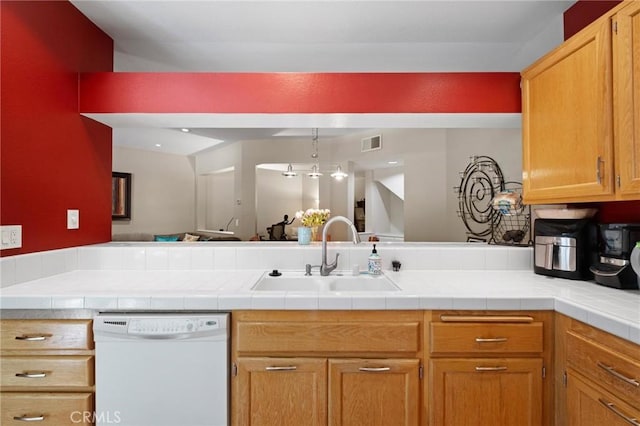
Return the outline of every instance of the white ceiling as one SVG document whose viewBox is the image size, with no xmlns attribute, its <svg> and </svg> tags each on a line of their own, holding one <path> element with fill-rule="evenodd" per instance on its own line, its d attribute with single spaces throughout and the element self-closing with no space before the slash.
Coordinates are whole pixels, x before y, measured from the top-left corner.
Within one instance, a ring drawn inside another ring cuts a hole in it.
<svg viewBox="0 0 640 426">
<path fill-rule="evenodd" d="M 188 0 L 159 1 L 139 0 L 70 0 L 78 9 L 115 40 L 114 71 L 259 72 L 430 72 L 519 71 L 562 41 L 562 14 L 575 0 L 438 1 L 434 0 L 393 1 L 307 0 L 289 1 L 267 0 L 250 1 Z M 270 134 L 272 130 L 257 131 L 230 124 L 213 127 L 207 124 L 200 133 L 203 137 L 229 141 L 243 137 Z M 160 138 L 162 119 L 150 113 L 141 121 L 138 131 L 133 126 L 125 132 L 114 132 L 114 144 L 127 144 L 118 133 L 128 133 L 127 141 L 150 127 L 158 127 L 155 137 Z M 188 154 L 198 151 L 206 141 L 167 129 L 164 136 L 169 140 L 182 140 L 176 153 Z M 189 127 L 185 124 L 170 126 L 175 121 L 167 121 L 164 127 Z M 281 123 L 263 128 L 290 127 Z"/>
</svg>

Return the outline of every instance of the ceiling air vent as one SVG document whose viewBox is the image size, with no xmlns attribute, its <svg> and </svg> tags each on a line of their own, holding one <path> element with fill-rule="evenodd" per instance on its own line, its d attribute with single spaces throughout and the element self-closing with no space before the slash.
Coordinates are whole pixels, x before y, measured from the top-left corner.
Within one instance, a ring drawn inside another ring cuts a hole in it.
<svg viewBox="0 0 640 426">
<path fill-rule="evenodd" d="M 364 138 L 361 141 L 361 152 L 365 152 L 370 151 L 377 150 L 381 149 L 381 141 L 382 143 L 381 135 L 377 135 L 372 137 Z"/>
</svg>

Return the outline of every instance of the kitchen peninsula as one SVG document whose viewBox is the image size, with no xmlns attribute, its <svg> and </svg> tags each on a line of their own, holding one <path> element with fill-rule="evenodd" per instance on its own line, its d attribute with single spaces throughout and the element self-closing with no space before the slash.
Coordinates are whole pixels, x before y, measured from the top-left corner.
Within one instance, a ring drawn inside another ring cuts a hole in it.
<svg viewBox="0 0 640 426">
<path fill-rule="evenodd" d="M 247 393 L 247 385 L 267 368 L 295 367 L 302 387 L 291 390 L 288 380 L 274 386 L 312 399 L 306 402 L 318 407 L 316 424 L 326 424 L 326 418 L 334 418 L 332 424 L 344 424 L 335 417 L 361 418 L 362 412 L 337 411 L 337 400 L 357 394 L 365 398 L 379 398 L 378 392 L 409 393 L 383 410 L 403 424 L 445 424 L 450 421 L 443 404 L 453 403 L 450 392 L 458 393 L 457 387 L 492 393 L 478 374 L 494 377 L 503 386 L 515 386 L 521 398 L 507 402 L 515 411 L 525 411 L 532 424 L 552 424 L 554 416 L 562 418 L 564 399 L 553 398 L 566 369 L 563 335 L 576 327 L 585 327 L 636 351 L 640 340 L 640 291 L 619 291 L 587 282 L 558 279 L 532 274 L 532 249 L 472 244 L 378 243 L 385 274 L 400 290 L 394 291 L 304 291 L 254 291 L 253 286 L 268 272 L 278 268 L 284 275 L 320 261 L 320 245 L 300 246 L 295 243 L 262 243 L 258 246 L 250 243 L 180 243 L 109 243 L 2 258 L 3 287 L 0 304 L 3 322 L 19 319 L 90 322 L 98 312 L 231 312 L 232 390 L 232 424 L 249 424 L 247 406 L 261 413 L 257 399 L 264 403 L 279 404 L 278 392 Z M 350 276 L 355 268 L 364 269 L 371 244 L 329 243 L 330 256 L 340 252 L 340 267 L 332 274 Z M 303 386 L 310 373 L 320 389 Z M 402 262 L 401 271 L 391 271 L 391 260 Z M 457 388 L 442 387 L 446 377 Z M 591 341 L 572 339 L 569 345 Z M 348 388 L 336 388 L 330 383 L 341 383 Z M 275 384 L 282 375 L 268 379 Z M 463 336 L 470 336 L 473 340 L 466 344 Z M 371 376 L 353 376 L 367 371 Z M 91 356 L 92 341 L 86 349 Z"/>
</svg>

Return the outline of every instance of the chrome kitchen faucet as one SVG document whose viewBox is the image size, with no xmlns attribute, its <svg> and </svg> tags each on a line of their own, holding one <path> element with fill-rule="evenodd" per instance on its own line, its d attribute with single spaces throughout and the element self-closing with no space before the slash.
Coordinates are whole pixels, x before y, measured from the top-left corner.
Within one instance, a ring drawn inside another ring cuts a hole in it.
<svg viewBox="0 0 640 426">
<path fill-rule="evenodd" d="M 353 243 L 356 244 L 360 243 L 360 239 L 356 228 L 351 220 L 343 216 L 335 216 L 328 220 L 324 225 L 322 235 L 322 263 L 320 267 L 320 272 L 321 276 L 328 276 L 333 270 L 337 268 L 339 252 L 336 255 L 335 261 L 330 264 L 327 263 L 327 232 L 331 224 L 338 221 L 345 222 L 350 227 L 353 239 Z"/>
</svg>

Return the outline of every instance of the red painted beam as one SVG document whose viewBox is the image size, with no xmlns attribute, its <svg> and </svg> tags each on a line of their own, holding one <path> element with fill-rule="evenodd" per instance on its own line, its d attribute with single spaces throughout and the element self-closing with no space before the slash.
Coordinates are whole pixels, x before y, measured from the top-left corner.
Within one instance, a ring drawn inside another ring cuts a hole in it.
<svg viewBox="0 0 640 426">
<path fill-rule="evenodd" d="M 80 78 L 80 112 L 87 113 L 477 113 L 517 113 L 521 111 L 520 84 L 520 73 L 83 73 Z"/>
</svg>

